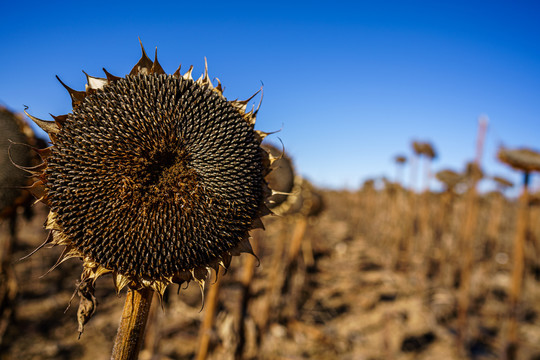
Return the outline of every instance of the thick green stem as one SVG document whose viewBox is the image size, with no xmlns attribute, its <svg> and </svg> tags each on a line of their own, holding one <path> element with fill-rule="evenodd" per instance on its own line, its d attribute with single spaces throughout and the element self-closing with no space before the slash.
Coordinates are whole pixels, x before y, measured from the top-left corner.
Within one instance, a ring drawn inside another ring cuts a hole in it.
<svg viewBox="0 0 540 360">
<path fill-rule="evenodd" d="M 118 360 L 136 360 L 142 345 L 144 337 L 144 332 L 146 325 L 153 294 L 153 290 L 145 288 L 141 290 L 129 290 L 126 299 L 112 353 L 111 359 Z"/>
</svg>

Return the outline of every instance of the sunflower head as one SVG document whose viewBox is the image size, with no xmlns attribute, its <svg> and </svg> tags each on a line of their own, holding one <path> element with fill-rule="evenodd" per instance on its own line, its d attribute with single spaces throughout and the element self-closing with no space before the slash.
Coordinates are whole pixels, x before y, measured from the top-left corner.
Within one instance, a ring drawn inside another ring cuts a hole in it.
<svg viewBox="0 0 540 360">
<path fill-rule="evenodd" d="M 396 157 L 395 155 L 394 161 L 398 164 L 405 164 L 407 162 L 407 158 L 405 156 L 401 155 L 397 155 Z"/>
<path fill-rule="evenodd" d="M 504 177 L 500 176 L 493 176 L 492 178 L 495 182 L 498 187 L 503 190 L 514 186 L 514 183 L 508 179 Z"/>
<path fill-rule="evenodd" d="M 273 191 L 273 194 L 267 200 L 268 206 L 275 214 L 284 214 L 290 205 L 288 201 L 292 198 L 291 197 L 295 183 L 294 182 L 295 177 L 293 165 L 289 157 L 286 156 L 283 151 L 269 144 L 266 144 L 262 146 L 273 160 L 271 168 L 271 173 L 265 178 Z"/>
<path fill-rule="evenodd" d="M 450 190 L 455 188 L 458 184 L 464 180 L 464 179 L 463 175 L 449 169 L 445 169 L 440 171 L 435 174 L 435 177 L 446 186 L 446 188 Z"/>
<path fill-rule="evenodd" d="M 293 163 L 289 157 L 285 155 L 283 151 L 271 145 L 266 144 L 262 145 L 272 159 L 271 172 L 266 178 L 267 181 L 272 190 L 272 195 L 267 200 L 268 206 L 274 214 L 283 215 L 317 216 L 323 209 L 322 197 L 307 180 L 300 176 L 295 174 Z"/>
<path fill-rule="evenodd" d="M 107 78 L 98 78 L 87 75 L 86 91 L 75 91 L 64 84 L 72 99 L 73 109 L 70 114 L 54 117 L 54 121 L 44 121 L 28 115 L 50 135 L 52 146 L 41 152 L 44 162 L 39 172 L 35 173 L 38 179 L 37 196 L 51 208 L 46 225 L 52 232 L 45 243 L 66 246 L 57 264 L 71 258 L 82 258 L 83 270 L 78 288 L 82 298 L 91 299 L 95 280 L 103 274 L 111 273 L 117 292 L 126 286 L 134 289 L 151 288 L 161 296 L 169 284 L 197 281 L 202 288 L 210 269 L 227 268 L 232 257 L 243 252 L 252 253 L 248 231 L 262 225 L 260 218 L 269 212 L 264 201 L 270 193 L 265 178 L 270 168 L 270 158 L 260 145 L 266 134 L 254 129 L 257 110 L 246 111 L 247 101 L 228 101 L 223 95 L 221 84 L 214 86 L 208 77 L 207 66 L 200 79 L 192 80 L 192 67 L 182 76 L 179 70 L 168 76 L 157 61 L 150 60 L 142 47 L 142 57 L 126 77 L 118 77 L 105 72 Z"/>
<path fill-rule="evenodd" d="M 317 217 L 324 209 L 324 204 L 322 196 L 307 179 L 297 175 L 295 178 L 295 184 L 294 189 L 290 197 L 290 205 L 286 212 L 287 215 L 291 215 L 305 217 Z"/>
<path fill-rule="evenodd" d="M 428 142 L 421 142 L 415 141 L 412 143 L 413 151 L 414 151 L 416 155 L 422 155 L 427 157 L 428 158 L 433 159 L 436 157 L 436 153 L 433 146 Z"/>
<path fill-rule="evenodd" d="M 540 171 L 540 152 L 527 148 L 513 149 L 509 149 L 501 147 L 498 152 L 497 156 L 500 161 L 506 164 L 519 171 L 528 172 L 536 171 Z"/>
<path fill-rule="evenodd" d="M 466 163 L 466 165 L 464 173 L 465 180 L 469 182 L 473 182 L 481 180 L 484 176 L 484 173 L 482 169 L 478 163 L 474 161 L 470 161 Z"/>
</svg>

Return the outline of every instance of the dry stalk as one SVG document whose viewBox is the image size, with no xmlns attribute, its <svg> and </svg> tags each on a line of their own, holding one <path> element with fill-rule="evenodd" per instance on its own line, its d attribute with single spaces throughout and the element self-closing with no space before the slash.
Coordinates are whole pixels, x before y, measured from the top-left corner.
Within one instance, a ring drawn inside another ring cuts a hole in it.
<svg viewBox="0 0 540 360">
<path fill-rule="evenodd" d="M 207 358 L 211 335 L 218 303 L 218 301 L 221 283 L 221 277 L 223 274 L 223 269 L 219 267 L 219 271 L 216 275 L 217 278 L 215 283 L 209 289 L 205 306 L 206 308 L 203 320 L 199 333 L 199 345 L 196 360 L 203 360 Z"/>
<path fill-rule="evenodd" d="M 433 227 L 432 231 L 433 237 L 429 246 L 427 256 L 428 257 L 426 273 L 425 274 L 428 281 L 434 282 L 438 276 L 442 273 L 441 268 L 449 263 L 449 252 L 444 241 L 445 234 L 449 233 L 455 194 L 452 188 L 448 188 L 441 196 L 440 201 L 438 202 L 436 218 L 433 222 Z"/>
<path fill-rule="evenodd" d="M 432 240 L 429 235 L 430 227 L 430 195 L 428 190 L 424 190 L 418 197 L 419 202 L 418 206 L 417 221 L 417 228 L 415 236 L 415 241 L 413 253 L 411 260 L 414 267 L 414 271 L 417 275 L 414 277 L 420 279 L 422 275 L 426 273 L 425 266 L 427 263 L 425 260 L 428 255 Z M 420 283 L 424 285 L 424 282 Z"/>
<path fill-rule="evenodd" d="M 296 220 L 295 228 L 293 232 L 293 235 L 286 261 L 286 270 L 290 270 L 289 268 L 291 264 L 298 256 L 307 226 L 307 217 L 303 216 L 299 216 Z"/>
<path fill-rule="evenodd" d="M 471 277 L 474 260 L 474 236 L 475 226 L 477 222 L 478 214 L 478 205 L 476 189 L 476 179 L 467 194 L 466 201 L 466 217 L 463 232 L 460 238 L 460 245 L 459 247 L 462 258 L 458 296 L 458 349 L 463 350 L 466 340 L 466 334 L 468 321 L 467 317 L 468 313 L 470 298 L 470 289 Z"/>
<path fill-rule="evenodd" d="M 513 247 L 513 260 L 512 275 L 509 290 L 509 306 L 507 335 L 503 357 L 508 360 L 517 359 L 518 347 L 518 313 L 524 277 L 525 247 L 526 240 L 529 229 L 528 221 L 529 215 L 528 209 L 529 203 L 529 176 L 532 171 L 540 171 L 540 153 L 531 149 L 523 148 L 515 150 L 509 150 L 501 147 L 497 155 L 500 160 L 517 170 L 523 172 L 523 192 L 520 198 L 519 210 Z"/>
<path fill-rule="evenodd" d="M 161 328 L 162 330 L 162 317 L 164 313 L 164 302 L 156 301 L 152 300 L 150 308 L 145 332 L 144 341 L 141 351 L 142 355 L 143 353 L 150 354 L 154 357 L 159 353 L 159 346 L 162 335 Z M 154 297 L 158 296 L 154 294 Z"/>
<path fill-rule="evenodd" d="M 2 345 L 5 332 L 6 332 L 12 317 L 15 307 L 18 289 L 17 281 L 15 275 L 12 263 L 12 254 L 16 231 L 15 232 L 16 217 L 14 216 L 9 219 L 9 235 L 4 239 L 0 239 L 0 345 Z"/>
<path fill-rule="evenodd" d="M 287 233 L 284 227 L 280 234 L 279 239 L 276 245 L 272 258 L 272 263 L 266 290 L 266 295 L 262 307 L 259 325 L 261 335 L 263 335 L 267 328 L 270 321 L 270 314 L 276 304 L 276 300 L 279 299 L 279 294 L 283 294 L 286 290 L 288 284 L 287 280 L 290 276 L 290 272 L 298 257 L 303 244 L 310 242 L 306 241 L 302 241 L 307 228 L 308 218 L 305 216 L 299 216 L 295 222 L 295 226 L 289 248 L 285 255 L 285 242 Z M 292 304 L 285 310 L 294 313 L 296 304 Z M 285 228 L 285 220 L 282 224 Z"/>
<path fill-rule="evenodd" d="M 286 257 L 284 267 L 284 280 L 281 285 L 281 294 L 287 296 L 287 301 L 281 306 L 280 315 L 288 319 L 294 319 L 296 316 L 298 305 L 298 297 L 296 293 L 298 289 L 294 287 L 294 283 L 293 279 L 297 268 L 301 244 L 308 241 L 303 241 L 308 222 L 308 217 L 300 215 L 295 221 L 295 226 L 289 250 Z"/>
<path fill-rule="evenodd" d="M 235 359 L 242 359 L 246 340 L 245 320 L 248 313 L 248 308 L 251 297 L 251 285 L 255 272 L 255 267 L 258 260 L 255 256 L 247 256 L 245 259 L 241 281 L 242 289 L 241 299 L 238 304 L 239 305 L 235 320 L 238 340 L 236 344 L 235 353 Z M 260 231 L 254 231 L 253 234 L 252 245 L 254 252 L 257 252 L 259 243 Z"/>
<path fill-rule="evenodd" d="M 404 215 L 405 220 L 404 223 L 405 225 L 398 241 L 398 254 L 394 266 L 395 270 L 400 271 L 407 272 L 409 268 L 412 250 L 413 240 L 416 235 L 418 228 L 418 223 L 417 194 L 412 190 L 407 191 L 405 200 L 408 209 L 412 209 L 412 211 L 407 211 Z"/>
<path fill-rule="evenodd" d="M 486 249 L 485 253 L 488 258 L 491 258 L 498 253 L 500 245 L 498 239 L 502 220 L 504 200 L 504 196 L 500 193 L 496 193 L 490 202 L 489 217 L 488 216 L 489 221 L 487 225 L 486 234 L 487 237 L 486 242 Z"/>
<path fill-rule="evenodd" d="M 302 244 L 302 252 L 304 263 L 307 268 L 312 267 L 315 263 L 315 258 L 314 258 L 312 242 L 310 241 L 303 241 Z"/>
<path fill-rule="evenodd" d="M 411 191 L 410 195 L 411 197 L 410 208 L 415 210 L 411 211 L 412 215 L 412 221 L 409 235 L 407 238 L 404 249 L 405 249 L 405 255 L 404 257 L 406 262 L 404 268 L 406 272 L 410 270 L 415 270 L 416 251 L 418 247 L 418 239 L 420 235 L 421 229 L 422 206 L 423 200 L 423 194 L 419 194 Z"/>
<path fill-rule="evenodd" d="M 270 264 L 270 269 L 267 282 L 266 283 L 265 296 L 260 313 L 259 322 L 259 326 L 261 337 L 265 333 L 270 321 L 270 314 L 273 309 L 273 305 L 275 305 L 275 301 L 278 296 L 277 293 L 280 289 L 280 285 L 283 274 L 282 269 L 282 259 L 284 252 L 286 236 L 287 233 L 286 228 L 287 226 L 286 219 L 281 219 L 280 224 L 281 228 L 275 245 Z"/>
<path fill-rule="evenodd" d="M 478 123 L 477 145 L 475 161 L 467 166 L 469 175 L 470 187 L 466 197 L 466 206 L 465 210 L 466 218 L 462 234 L 460 238 L 461 242 L 459 248 L 464 256 L 461 265 L 460 280 L 458 292 L 458 330 L 457 343 L 459 352 L 463 352 L 465 348 L 467 327 L 468 323 L 468 313 L 470 301 L 470 291 L 471 279 L 474 261 L 475 240 L 474 233 L 478 218 L 479 206 L 476 187 L 479 181 L 482 177 L 481 165 L 481 161 L 485 136 L 487 128 L 487 118 L 481 116 Z"/>
<path fill-rule="evenodd" d="M 140 290 L 135 290 L 129 289 L 127 294 L 121 319 L 116 338 L 114 344 L 111 359 L 118 360 L 136 360 L 142 345 L 144 337 L 144 333 L 151 304 L 154 292 L 148 288 L 144 288 Z"/>
<path fill-rule="evenodd" d="M 524 259 L 525 255 L 524 251 L 526 236 L 528 229 L 528 193 L 529 173 L 525 171 L 524 180 L 523 192 L 520 198 L 520 203 L 515 236 L 514 241 L 513 265 L 509 293 L 509 308 L 506 343 L 504 356 L 506 360 L 513 360 L 517 359 L 518 345 L 518 317 L 519 303 L 521 296 L 524 273 Z"/>
<path fill-rule="evenodd" d="M 402 198 L 404 189 L 398 186 L 395 194 L 390 200 L 390 205 L 388 210 L 389 218 L 389 222 L 395 226 L 390 226 L 391 233 L 389 237 L 391 242 L 390 247 L 393 251 L 392 255 L 385 260 L 385 267 L 390 270 L 397 267 L 400 256 L 401 249 L 400 242 L 402 238 L 404 230 L 404 224 L 402 220 Z"/>
<path fill-rule="evenodd" d="M 411 170 L 411 197 L 412 195 L 411 207 L 414 211 L 412 227 L 412 234 L 411 238 L 412 244 L 407 242 L 403 243 L 405 252 L 404 257 L 409 264 L 412 264 L 413 272 L 418 273 L 421 267 L 423 238 L 427 231 L 427 219 L 429 215 L 427 209 L 427 201 L 430 172 L 430 166 L 431 160 L 436 156 L 432 146 L 428 143 L 414 141 L 412 144 L 414 155 Z M 424 166 L 423 164 L 424 175 L 422 189 L 419 195 L 415 195 L 414 191 L 416 179 L 416 172 L 418 172 L 418 166 L 417 164 L 422 157 L 424 157 Z"/>
</svg>

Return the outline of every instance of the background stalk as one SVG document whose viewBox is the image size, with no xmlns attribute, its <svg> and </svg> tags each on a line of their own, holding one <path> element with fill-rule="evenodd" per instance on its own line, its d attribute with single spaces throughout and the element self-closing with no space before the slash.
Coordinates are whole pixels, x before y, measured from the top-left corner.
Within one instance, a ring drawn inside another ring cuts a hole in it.
<svg viewBox="0 0 540 360">
<path fill-rule="evenodd" d="M 477 198 L 476 187 L 477 181 L 475 178 L 472 185 L 467 194 L 466 203 L 466 219 L 465 217 L 463 232 L 460 238 L 459 250 L 462 257 L 458 295 L 458 350 L 464 352 L 461 354 L 465 355 L 465 347 L 467 342 L 468 322 L 468 315 L 470 300 L 471 279 L 473 270 L 474 262 L 475 240 L 474 233 L 477 225 L 479 206 Z"/>
<path fill-rule="evenodd" d="M 217 278 L 215 283 L 211 285 L 207 295 L 205 315 L 204 316 L 199 333 L 199 346 L 196 359 L 199 360 L 204 360 L 207 358 L 210 342 L 212 330 L 214 323 L 215 316 L 218 305 L 219 293 L 220 293 L 219 289 L 221 284 L 221 278 L 224 274 L 222 268 L 219 268 L 218 273 L 215 274 Z"/>
<path fill-rule="evenodd" d="M 465 348 L 468 340 L 469 324 L 468 318 L 470 303 L 471 280 L 475 263 L 475 233 L 477 226 L 479 211 L 479 206 L 477 192 L 477 186 L 483 175 L 481 169 L 481 162 L 483 151 L 484 140 L 487 128 L 487 118 L 481 117 L 478 123 L 478 128 L 476 152 L 475 160 L 467 168 L 469 180 L 471 184 L 466 196 L 466 218 L 464 222 L 464 227 L 460 239 L 459 249 L 462 254 L 462 258 L 458 294 L 458 350 L 465 356 L 467 352 Z"/>
<path fill-rule="evenodd" d="M 243 271 L 241 278 L 242 291 L 235 319 L 238 338 L 236 345 L 234 356 L 235 359 L 243 359 L 243 355 L 246 342 L 246 334 L 245 321 L 248 315 L 248 307 L 250 303 L 251 295 L 251 285 L 255 272 L 255 267 L 258 260 L 257 256 L 247 256 L 244 261 Z M 251 243 L 254 253 L 258 252 L 258 250 L 261 233 L 257 231 L 254 231 Z"/>
<path fill-rule="evenodd" d="M 520 198 L 519 211 L 517 221 L 516 231 L 514 239 L 514 245 L 513 264 L 509 295 L 509 314 L 507 340 L 505 351 L 504 358 L 508 360 L 513 360 L 517 359 L 518 343 L 518 309 L 523 285 L 524 269 L 524 259 L 525 255 L 524 250 L 528 226 L 527 222 L 528 214 L 528 195 L 529 173 L 525 171 L 523 185 L 523 192 Z"/>
</svg>

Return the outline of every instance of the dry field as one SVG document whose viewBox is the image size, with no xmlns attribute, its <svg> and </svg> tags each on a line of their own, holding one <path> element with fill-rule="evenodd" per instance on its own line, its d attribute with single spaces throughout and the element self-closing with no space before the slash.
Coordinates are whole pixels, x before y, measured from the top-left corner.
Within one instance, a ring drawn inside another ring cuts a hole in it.
<svg viewBox="0 0 540 360">
<path fill-rule="evenodd" d="M 253 233 L 260 261 L 250 282 L 244 281 L 253 263 L 248 255 L 235 257 L 228 272 L 220 279 L 214 324 L 203 332 L 209 336 L 208 359 L 249 359 L 500 359 L 507 345 L 510 321 L 508 300 L 511 283 L 513 243 L 516 226 L 518 204 L 496 194 L 478 197 L 466 195 L 432 194 L 414 195 L 394 186 L 379 190 L 366 186 L 358 192 L 322 191 L 326 209 L 315 218 L 269 216 L 265 220 L 266 230 Z M 76 312 L 78 297 L 66 311 L 82 266 L 78 260 L 70 260 L 41 278 L 55 262 L 62 249 L 42 249 L 28 259 L 13 262 L 17 295 L 9 310 L 4 300 L 2 328 L 6 327 L 1 346 L 1 359 L 109 359 L 126 292 L 116 295 L 111 277 L 103 276 L 96 285 L 97 311 L 78 340 Z M 162 308 L 156 306 L 152 310 L 140 359 L 195 359 L 198 353 L 201 323 L 209 307 L 209 291 L 214 285 L 207 285 L 203 310 L 199 287 L 192 282 L 187 289 L 168 288 Z M 525 274 L 517 310 L 517 359 L 540 359 L 540 315 L 539 209 L 532 203 L 529 208 L 530 224 L 525 249 Z M 42 227 L 47 209 L 38 204 L 32 222 L 20 221 L 12 259 L 19 259 L 37 247 L 47 236 Z M 5 222 L 2 226 L 2 241 L 8 236 Z M 471 203 L 477 212 L 469 223 Z"/>
</svg>

